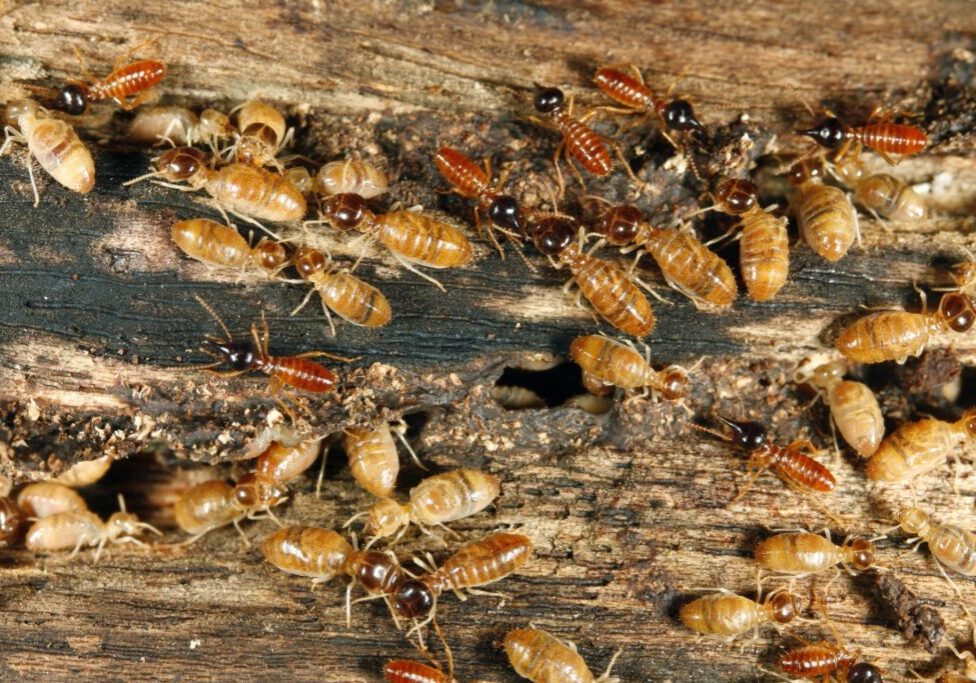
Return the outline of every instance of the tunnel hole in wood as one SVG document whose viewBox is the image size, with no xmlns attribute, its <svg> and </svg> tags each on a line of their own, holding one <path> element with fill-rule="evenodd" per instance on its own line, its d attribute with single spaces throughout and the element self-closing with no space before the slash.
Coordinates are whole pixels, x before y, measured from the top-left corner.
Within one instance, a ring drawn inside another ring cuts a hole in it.
<svg viewBox="0 0 976 683">
<path fill-rule="evenodd" d="M 564 362 L 543 370 L 535 370 L 512 366 L 506 367 L 493 387 L 492 396 L 502 407 L 511 410 L 550 408 L 565 404 L 568 400 L 585 392 L 582 382 L 581 370 L 575 363 Z"/>
</svg>

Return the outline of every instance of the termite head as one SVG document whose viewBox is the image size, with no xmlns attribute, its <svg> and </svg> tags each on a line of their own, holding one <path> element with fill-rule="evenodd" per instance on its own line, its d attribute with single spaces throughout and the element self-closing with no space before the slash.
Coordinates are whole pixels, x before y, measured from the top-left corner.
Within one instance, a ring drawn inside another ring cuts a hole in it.
<svg viewBox="0 0 976 683">
<path fill-rule="evenodd" d="M 729 420 L 723 417 L 719 416 L 720 420 L 733 430 L 733 441 L 742 448 L 747 451 L 753 451 L 763 447 L 766 442 L 767 435 L 765 427 L 761 424 L 756 422 L 738 422 Z"/>
<path fill-rule="evenodd" d="M 875 666 L 866 662 L 858 662 L 849 669 L 846 676 L 846 683 L 884 683 L 881 671 Z"/>
<path fill-rule="evenodd" d="M 776 623 L 785 624 L 791 622 L 799 613 L 798 601 L 795 596 L 787 592 L 776 592 L 769 597 L 768 601 L 771 611 L 772 618 Z"/>
<path fill-rule="evenodd" d="M 561 252 L 572 243 L 576 235 L 577 228 L 575 222 L 570 217 L 556 216 L 547 216 L 533 225 L 532 239 L 535 246 L 543 255 L 554 256 Z"/>
<path fill-rule="evenodd" d="M 264 483 L 253 473 L 247 473 L 239 478 L 234 488 L 234 498 L 243 508 L 273 507 L 283 500 L 285 492 L 278 487 Z"/>
<path fill-rule="evenodd" d="M 323 253 L 315 249 L 307 247 L 301 247 L 296 250 L 293 261 L 295 267 L 301 277 L 306 280 L 316 273 L 324 271 L 327 263 L 327 259 Z"/>
<path fill-rule="evenodd" d="M 265 270 L 271 272 L 277 271 L 286 265 L 288 261 L 287 251 L 282 244 L 266 239 L 262 239 L 254 249 L 254 253 L 257 262 L 260 267 Z"/>
<path fill-rule="evenodd" d="M 10 125 L 18 125 L 18 120 L 21 115 L 30 114 L 36 115 L 38 111 L 39 107 L 35 101 L 27 99 L 21 99 L 19 100 L 13 100 L 7 103 L 4 113 L 4 122 Z"/>
<path fill-rule="evenodd" d="M 324 213 L 327 220 L 339 230 L 352 230 L 357 228 L 362 222 L 365 216 L 365 199 L 361 196 L 356 194 L 340 193 L 327 199 L 324 206 Z"/>
<path fill-rule="evenodd" d="M 76 84 L 70 84 L 65 86 L 58 92 L 53 106 L 58 109 L 70 115 L 80 115 L 85 113 L 88 107 L 87 89 L 80 85 Z"/>
<path fill-rule="evenodd" d="M 971 438 L 976 437 L 976 409 L 971 408 L 965 411 L 960 421 L 964 425 L 967 436 Z"/>
<path fill-rule="evenodd" d="M 158 173 L 170 181 L 181 181 L 191 179 L 206 163 L 206 156 L 204 152 L 191 147 L 176 147 L 161 154 L 153 162 L 155 168 Z"/>
<path fill-rule="evenodd" d="M 204 139 L 218 140 L 227 138 L 231 136 L 233 132 L 233 127 L 228 116 L 223 113 L 213 109 L 205 109 L 200 113 L 199 118 L 200 137 Z"/>
<path fill-rule="evenodd" d="M 256 355 L 255 351 L 249 342 L 238 343 L 231 340 L 218 340 L 209 338 L 205 341 L 215 350 L 223 362 L 227 363 L 233 371 L 242 371 L 250 369 L 255 361 Z"/>
<path fill-rule="evenodd" d="M 906 533 L 922 538 L 928 535 L 931 528 L 928 514 L 919 508 L 914 507 L 912 508 L 907 508 L 900 513 L 898 521 L 901 527 Z"/>
<path fill-rule="evenodd" d="M 794 373 L 793 381 L 798 384 L 808 384 L 817 389 L 825 390 L 839 382 L 847 371 L 847 365 L 845 361 L 839 360 L 828 362 L 823 362 L 817 357 L 803 360 Z"/>
<path fill-rule="evenodd" d="M 491 221 L 497 226 L 518 232 L 524 235 L 524 229 L 521 219 L 521 211 L 516 199 L 509 195 L 498 195 L 490 204 L 488 210 L 488 215 Z"/>
<path fill-rule="evenodd" d="M 433 592 L 425 583 L 417 579 L 404 579 L 399 585 L 394 596 L 393 605 L 398 614 L 411 618 L 424 618 L 429 615 L 434 606 L 435 600 Z"/>
<path fill-rule="evenodd" d="M 787 176 L 790 183 L 794 185 L 801 185 L 814 179 L 820 179 L 823 175 L 823 168 L 821 162 L 810 159 L 808 159 L 793 165 L 788 171 Z"/>
<path fill-rule="evenodd" d="M 758 204 L 758 188 L 752 181 L 744 179 L 724 179 L 719 184 L 714 193 L 716 201 L 726 213 L 736 215 L 743 214 Z"/>
<path fill-rule="evenodd" d="M 539 87 L 534 97 L 533 103 L 536 110 L 540 113 L 547 114 L 551 114 L 561 109 L 564 105 L 565 99 L 565 95 L 560 89 L 552 87 Z"/>
<path fill-rule="evenodd" d="M 844 142 L 847 136 L 847 130 L 843 123 L 835 117 L 828 117 L 812 128 L 804 130 L 797 131 L 797 134 L 808 136 L 823 147 L 830 149 L 835 149 L 841 146 Z"/>
<path fill-rule="evenodd" d="M 939 305 L 939 314 L 948 326 L 955 332 L 965 332 L 971 329 L 976 321 L 976 310 L 971 299 L 966 295 L 959 292 L 951 292 L 944 295 Z"/>
<path fill-rule="evenodd" d="M 397 560 L 387 553 L 375 551 L 368 551 L 363 553 L 357 563 L 356 572 L 356 578 L 366 591 L 372 594 L 394 590 L 403 585 L 403 572 Z"/>
<path fill-rule="evenodd" d="M 140 535 L 144 529 L 148 526 L 142 523 L 135 514 L 126 512 L 115 512 L 109 519 L 106 525 L 106 535 L 109 540 L 114 540 L 124 536 L 133 537 Z"/>
<path fill-rule="evenodd" d="M 867 570 L 874 565 L 874 557 L 875 549 L 873 543 L 865 539 L 856 539 L 850 543 L 851 563 L 855 568 L 861 571 Z"/>
<path fill-rule="evenodd" d="M 383 498 L 376 502 L 369 512 L 367 527 L 372 534 L 377 537 L 384 537 L 392 535 L 409 524 L 410 516 L 407 507 L 390 498 Z"/>
<path fill-rule="evenodd" d="M 669 102 L 661 108 L 660 114 L 666 125 L 669 129 L 674 131 L 685 132 L 693 130 L 701 130 L 705 127 L 696 119 L 692 106 L 688 101 L 680 99 L 676 99 Z"/>
<path fill-rule="evenodd" d="M 662 386 L 660 393 L 665 400 L 678 400 L 687 396 L 690 388 L 690 383 L 687 372 L 684 368 L 677 366 L 670 366 L 663 371 Z"/>
<path fill-rule="evenodd" d="M 643 220 L 643 214 L 639 209 L 631 205 L 614 206 L 606 211 L 600 219 L 596 227 L 597 232 L 603 235 L 610 244 L 617 246 L 623 246 L 632 243 L 636 238 L 640 229 L 640 225 Z"/>
</svg>

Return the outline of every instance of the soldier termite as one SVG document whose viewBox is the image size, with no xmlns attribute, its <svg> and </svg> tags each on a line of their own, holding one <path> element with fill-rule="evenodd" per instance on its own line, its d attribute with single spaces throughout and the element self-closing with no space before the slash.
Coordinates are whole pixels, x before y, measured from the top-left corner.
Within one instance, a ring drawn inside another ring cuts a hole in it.
<svg viewBox="0 0 976 683">
<path fill-rule="evenodd" d="M 112 456 L 107 455 L 92 460 L 77 462 L 64 472 L 56 477 L 55 481 L 73 488 L 79 488 L 95 483 L 103 477 L 110 467 L 113 461 Z"/>
<path fill-rule="evenodd" d="M 5 112 L 5 142 L 0 148 L 0 156 L 5 155 L 15 141 L 25 144 L 28 148 L 27 165 L 35 200 L 34 207 L 39 206 L 40 199 L 33 173 L 31 159 L 36 158 L 44 170 L 59 183 L 71 190 L 84 194 L 91 192 L 95 182 L 94 164 L 89 150 L 80 140 L 71 125 L 58 119 L 48 117 L 35 101 L 27 100 L 15 100 L 8 102 Z"/>
<path fill-rule="evenodd" d="M 827 185 L 822 182 L 823 168 L 821 163 L 808 159 L 793 165 L 788 172 L 789 182 L 797 189 L 792 203 L 800 233 L 811 249 L 832 263 L 843 257 L 856 240 L 860 245 L 860 230 L 857 215 L 848 196 L 839 188 Z"/>
<path fill-rule="evenodd" d="M 535 683 L 617 683 L 620 679 L 610 676 L 610 672 L 620 652 L 619 650 L 611 660 L 606 670 L 599 678 L 595 678 L 583 659 L 578 653 L 575 644 L 565 642 L 545 631 L 534 628 L 520 628 L 507 632 L 504 641 L 504 647 L 510 663 L 519 675 Z"/>
<path fill-rule="evenodd" d="M 350 428 L 345 431 L 343 442 L 352 476 L 363 489 L 380 498 L 386 498 L 393 492 L 399 472 L 399 459 L 393 435 L 397 435 L 419 467 L 425 469 L 403 435 L 405 426 L 402 422 L 397 428 L 384 423 L 376 428 Z"/>
<path fill-rule="evenodd" d="M 954 422 L 947 422 L 931 418 L 904 424 L 882 441 L 879 447 L 867 463 L 866 470 L 868 479 L 875 481 L 898 482 L 907 481 L 942 465 L 960 442 L 976 437 L 976 408 L 966 411 L 960 419 Z"/>
<path fill-rule="evenodd" d="M 287 145 L 293 136 L 293 129 L 289 129 L 283 117 L 277 109 L 264 102 L 255 100 L 247 102 L 236 109 L 236 141 L 228 150 L 228 156 L 239 162 L 253 164 L 260 166 L 271 165 L 280 169 L 280 165 L 275 158 L 280 148 Z"/>
<path fill-rule="evenodd" d="M 757 563 L 764 568 L 782 574 L 792 574 L 805 575 L 821 572 L 840 564 L 853 574 L 851 567 L 860 571 L 874 567 L 874 545 L 868 539 L 847 539 L 842 545 L 836 545 L 827 536 L 805 532 L 779 533 L 763 540 L 756 547 L 754 555 Z"/>
<path fill-rule="evenodd" d="M 879 669 L 872 664 L 858 661 L 859 657 L 836 644 L 825 641 L 821 641 L 791 650 L 779 658 L 779 666 L 786 674 L 803 678 L 833 680 L 833 674 L 843 674 L 843 680 L 847 683 L 883 683 L 883 678 Z"/>
<path fill-rule="evenodd" d="M 899 155 L 898 162 L 903 157 L 919 153 L 926 146 L 928 139 L 925 133 L 913 126 L 891 123 L 891 112 L 886 112 L 880 107 L 876 107 L 869 118 L 869 122 L 862 126 L 847 126 L 828 110 L 826 118 L 812 128 L 796 132 L 809 137 L 822 147 L 835 151 L 838 156 L 849 154 L 856 160 L 863 145 L 875 151 L 888 163 L 893 165 L 897 163 L 890 155 Z"/>
<path fill-rule="evenodd" d="M 535 219 L 532 225 L 532 240 L 538 250 L 549 258 L 555 268 L 567 267 L 573 276 L 566 284 L 565 290 L 575 283 L 578 287 L 577 304 L 580 296 L 585 296 L 598 314 L 620 331 L 638 337 L 645 337 L 653 330 L 655 323 L 654 313 L 649 302 L 631 276 L 615 263 L 594 257 L 582 248 L 583 235 L 581 230 L 578 244 L 573 244 L 576 240 L 576 225 L 574 220 L 557 215 Z"/>
<path fill-rule="evenodd" d="M 7 547 L 13 545 L 18 542 L 27 518 L 23 511 L 14 499 L 8 496 L 4 496 L 0 498 L 0 547 Z"/>
<path fill-rule="evenodd" d="M 383 672 L 387 683 L 457 683 L 455 678 L 449 674 L 425 664 L 409 660 L 390 660 L 385 664 Z"/>
<path fill-rule="evenodd" d="M 63 484 L 53 481 L 45 481 L 26 485 L 17 495 L 17 504 L 28 517 L 40 519 L 56 514 L 88 511 L 88 506 L 84 499 L 73 489 Z"/>
<path fill-rule="evenodd" d="M 155 145 L 167 142 L 175 146 L 193 145 L 199 143 L 207 144 L 212 151 L 216 151 L 221 143 L 232 136 L 233 128 L 227 115 L 212 109 L 205 109 L 198 116 L 192 111 L 184 107 L 172 106 L 142 108 L 129 126 L 129 139 L 138 143 Z"/>
<path fill-rule="evenodd" d="M 326 197 L 338 194 L 355 194 L 367 199 L 375 198 L 388 190 L 389 182 L 385 173 L 371 163 L 356 159 L 349 159 L 326 163 L 319 168 L 312 182 L 312 190 Z"/>
<path fill-rule="evenodd" d="M 830 156 L 830 167 L 837 178 L 853 190 L 855 201 L 877 217 L 898 221 L 924 221 L 926 214 L 926 204 L 922 197 L 904 182 L 888 174 L 873 174 L 866 177 L 863 164 L 849 156 L 839 156 L 835 155 Z"/>
<path fill-rule="evenodd" d="M 903 311 L 889 311 L 872 313 L 859 319 L 844 329 L 837 338 L 836 348 L 847 357 L 859 363 L 875 363 L 896 360 L 900 363 L 910 356 L 920 355 L 933 336 L 948 330 L 961 333 L 970 330 L 976 322 L 976 308 L 968 296 L 959 292 L 950 292 L 942 297 L 937 312 L 910 313 Z"/>
<path fill-rule="evenodd" d="M 847 368 L 845 361 L 836 361 L 813 365 L 813 360 L 800 365 L 794 374 L 794 381 L 800 384 L 808 384 L 820 392 L 830 409 L 832 420 L 843 437 L 861 457 L 870 457 L 878 448 L 884 435 L 884 421 L 878 401 L 871 389 L 859 381 L 842 380 Z"/>
<path fill-rule="evenodd" d="M 324 221 L 342 231 L 357 230 L 367 237 L 384 245 L 404 267 L 433 283 L 443 290 L 443 286 L 435 279 L 413 267 L 413 263 L 439 269 L 464 266 L 470 261 L 473 253 L 470 242 L 459 230 L 448 224 L 416 211 L 394 211 L 376 215 L 366 208 L 364 198 L 355 194 L 337 194 L 325 200 L 323 210 Z"/>
<path fill-rule="evenodd" d="M 384 498 L 377 502 L 369 512 L 365 513 L 368 517 L 367 530 L 374 537 L 370 542 L 396 534 L 396 539 L 400 538 L 412 522 L 429 534 L 429 527 L 438 526 L 477 514 L 493 502 L 500 492 L 500 484 L 497 477 L 479 470 L 467 469 L 458 469 L 426 478 L 410 491 L 409 504 L 403 505 L 390 498 Z"/>
<path fill-rule="evenodd" d="M 96 547 L 95 560 L 98 560 L 106 543 L 133 543 L 137 545 L 145 545 L 135 537 L 146 531 L 161 534 L 156 528 L 139 520 L 135 515 L 126 511 L 124 503 L 120 496 L 120 512 L 113 513 L 105 523 L 97 515 L 87 510 L 56 513 L 38 520 L 31 527 L 27 533 L 25 544 L 28 550 L 35 552 L 54 552 L 73 549 L 72 556 L 85 546 Z"/>
<path fill-rule="evenodd" d="M 496 185 L 491 185 L 491 168 L 486 158 L 484 170 L 461 152 L 449 147 L 441 147 L 434 157 L 434 162 L 442 176 L 454 187 L 452 191 L 462 196 L 476 201 L 474 212 L 474 222 L 480 236 L 482 229 L 482 211 L 486 214 L 492 226 L 500 230 L 511 241 L 519 248 L 518 237 L 525 238 L 525 228 L 520 207 L 514 197 L 499 192 L 504 183 L 504 178 L 500 179 Z M 489 228 L 488 233 L 490 239 L 503 259 L 504 252 L 494 235 L 494 231 Z"/>
<path fill-rule="evenodd" d="M 933 523 L 927 513 L 916 507 L 904 509 L 899 516 L 899 525 L 907 533 L 916 537 L 909 542 L 917 541 L 916 549 L 923 542 L 928 544 L 931 553 L 941 565 L 966 576 L 976 576 L 976 534 L 954 525 Z"/>
<path fill-rule="evenodd" d="M 171 230 L 171 236 L 174 244 L 189 257 L 212 266 L 242 269 L 249 267 L 260 269 L 272 276 L 287 266 L 289 261 L 286 249 L 279 243 L 263 239 L 254 247 L 249 246 L 248 242 L 236 229 L 208 219 L 191 219 L 174 223 Z"/>
<path fill-rule="evenodd" d="M 649 363 L 649 349 L 643 358 L 634 348 L 601 335 L 589 335 L 575 338 L 571 344 L 570 355 L 586 374 L 599 380 L 627 390 L 643 389 L 645 392 L 651 390 L 658 393 L 666 400 L 678 400 L 687 396 L 689 389 L 688 372 L 680 366 L 672 366 L 660 371 L 654 369 Z"/>
<path fill-rule="evenodd" d="M 790 623 L 800 612 L 798 598 L 783 590 L 774 591 L 760 602 L 723 590 L 719 592 L 707 595 L 682 605 L 679 614 L 680 619 L 686 627 L 700 634 L 734 637 L 755 629 L 764 624 L 769 623 L 780 625 Z"/>
<path fill-rule="evenodd" d="M 743 279 L 750 296 L 754 301 L 767 301 L 773 298 L 787 281 L 789 268 L 789 247 L 786 217 L 775 217 L 768 209 L 763 209 L 759 204 L 758 187 L 748 179 L 723 179 L 714 191 L 717 209 L 738 218 L 740 249 L 740 267 Z"/>
<path fill-rule="evenodd" d="M 640 210 L 632 206 L 615 206 L 603 213 L 595 229 L 607 242 L 615 246 L 626 247 L 625 252 L 640 248 L 649 253 L 658 265 L 669 285 L 692 300 L 699 309 L 723 309 L 731 306 L 738 293 L 734 275 L 725 261 L 708 249 L 691 231 L 655 228 L 648 223 Z"/>
<path fill-rule="evenodd" d="M 166 65 L 156 60 L 141 60 L 125 64 L 126 60 L 137 50 L 155 40 L 150 40 L 136 46 L 118 57 L 111 72 L 102 79 L 94 79 L 89 73 L 85 75 L 93 82 L 87 83 L 74 81 L 60 90 L 57 97 L 57 108 L 71 115 L 79 115 L 86 112 L 91 103 L 109 99 L 115 101 L 123 110 L 130 111 L 149 98 L 149 90 L 163 79 L 166 73 Z"/>
<path fill-rule="evenodd" d="M 317 292 L 321 298 L 322 306 L 333 337 L 335 333 L 335 326 L 329 313 L 330 309 L 342 318 L 352 324 L 367 327 L 380 327 L 388 324 L 392 316 L 390 304 L 381 291 L 356 277 L 346 269 L 340 269 L 334 266 L 332 260 L 320 251 L 307 247 L 301 247 L 294 253 L 293 262 L 302 280 L 311 283 L 312 287 L 305 299 L 292 313 L 293 316 L 306 305 L 312 295 Z"/>
</svg>

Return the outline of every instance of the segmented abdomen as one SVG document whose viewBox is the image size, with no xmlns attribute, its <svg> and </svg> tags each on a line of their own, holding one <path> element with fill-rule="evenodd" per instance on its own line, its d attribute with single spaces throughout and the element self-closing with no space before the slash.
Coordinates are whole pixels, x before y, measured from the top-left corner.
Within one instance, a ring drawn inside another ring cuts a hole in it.
<svg viewBox="0 0 976 683">
<path fill-rule="evenodd" d="M 250 164 L 234 163 L 220 168 L 205 185 L 207 192 L 226 208 L 254 218 L 275 221 L 299 220 L 303 218 L 307 207 L 305 199 L 301 192 L 282 176 Z"/>
<path fill-rule="evenodd" d="M 630 108 L 641 111 L 646 111 L 651 109 L 653 105 L 653 100 L 650 90 L 643 84 L 635 78 L 618 70 L 604 67 L 597 70 L 594 80 L 595 84 L 607 95 L 616 101 Z"/>
<path fill-rule="evenodd" d="M 246 240 L 234 228 L 206 219 L 191 219 L 174 223 L 171 232 L 172 241 L 188 256 L 208 264 L 229 267 L 243 267 L 250 261 L 251 249 Z"/>
<path fill-rule="evenodd" d="M 944 525 L 936 528 L 926 539 L 929 545 L 930 552 L 944 565 L 966 576 L 976 576 L 976 535 L 967 531 L 951 525 Z"/>
<path fill-rule="evenodd" d="M 744 215 L 741 224 L 740 253 L 740 263 L 744 282 L 751 298 L 756 301 L 765 301 L 773 298 L 787 281 L 789 266 L 789 243 L 785 219 L 778 218 L 767 212 L 757 208 L 756 212 Z"/>
<path fill-rule="evenodd" d="M 927 143 L 928 139 L 925 133 L 913 126 L 886 122 L 873 124 L 855 128 L 853 132 L 864 145 L 878 151 L 891 154 L 906 155 L 915 154 L 923 150 Z"/>
<path fill-rule="evenodd" d="M 280 570 L 291 574 L 327 580 L 344 571 L 347 562 L 352 552 L 352 547 L 338 534 L 333 531 L 321 528 L 308 526 L 291 526 L 280 529 L 262 540 L 261 549 L 266 560 Z"/>
<path fill-rule="evenodd" d="M 452 226 L 418 212 L 404 211 L 396 211 L 377 216 L 374 226 L 376 239 L 404 259 L 434 268 L 445 268 L 461 266 L 467 263 L 473 254 L 470 243 L 464 235 Z"/>
<path fill-rule="evenodd" d="M 124 66 L 110 74 L 106 79 L 91 86 L 88 91 L 88 98 L 93 101 L 108 99 L 124 100 L 128 96 L 145 90 L 160 82 L 165 75 L 166 71 L 165 64 L 152 60 L 141 60 Z"/>
<path fill-rule="evenodd" d="M 808 245 L 821 256 L 831 262 L 837 261 L 845 255 L 856 238 L 858 225 L 855 211 L 845 193 L 838 188 L 819 184 L 811 184 L 801 189 L 795 207 L 797 222 L 801 233 Z"/>
<path fill-rule="evenodd" d="M 29 149 L 47 173 L 64 186 L 79 193 L 87 193 L 93 188 L 95 181 L 94 165 L 90 152 L 80 140 L 74 130 L 68 123 L 55 119 L 40 119 L 32 118 L 29 126 L 25 123 L 23 132 L 27 140 Z"/>
<path fill-rule="evenodd" d="M 643 337 L 651 333 L 655 323 L 655 318 L 649 302 L 637 286 L 616 264 L 584 254 L 571 247 L 563 252 L 563 258 L 568 265 L 581 292 L 591 303 L 596 311 L 615 327 L 628 334 L 639 337 Z"/>
<path fill-rule="evenodd" d="M 905 481 L 941 465 L 957 442 L 955 431 L 951 424 L 935 419 L 928 418 L 919 421 L 905 424 L 881 442 L 880 446 L 867 463 L 866 472 L 868 479 L 876 481 Z"/>
<path fill-rule="evenodd" d="M 709 635 L 735 635 L 743 633 L 767 620 L 763 605 L 742 596 L 726 593 L 717 593 L 704 596 L 682 606 L 679 613 L 680 618 L 686 627 L 698 633 Z"/>
<path fill-rule="evenodd" d="M 807 455 L 796 450 L 774 446 L 770 446 L 771 467 L 782 477 L 802 488 L 819 492 L 828 492 L 833 490 L 836 484 L 835 478 L 825 466 Z"/>
<path fill-rule="evenodd" d="M 866 363 L 876 363 L 893 360 L 897 360 L 920 354 L 928 342 L 930 334 L 930 324 L 928 316 L 923 314 L 903 312 L 879 312 L 862 317 L 843 330 L 837 339 L 836 346 L 841 353 L 855 362 Z"/>
<path fill-rule="evenodd" d="M 841 651 L 834 645 L 824 642 L 798 648 L 789 652 L 780 659 L 780 668 L 789 675 L 802 676 L 808 678 L 827 675 L 837 670 L 845 667 L 849 668 L 855 661 L 854 657 Z"/>
<path fill-rule="evenodd" d="M 392 315 L 390 304 L 381 291 L 349 273 L 340 272 L 328 274 L 318 277 L 313 276 L 318 292 L 327 306 L 338 315 L 352 324 L 369 327 L 379 327 L 388 324 Z"/>
<path fill-rule="evenodd" d="M 483 539 L 464 546 L 450 558 L 434 573 L 426 577 L 427 584 L 436 595 L 446 590 L 477 587 L 499 580 L 514 572 L 526 562 L 533 548 L 532 541 L 523 535 L 506 533 L 495 533 Z"/>
<path fill-rule="evenodd" d="M 443 177 L 467 197 L 472 198 L 488 197 L 492 192 L 489 181 L 482 168 L 461 152 L 451 148 L 444 147 L 438 150 L 434 157 L 435 164 Z"/>
<path fill-rule="evenodd" d="M 644 247 L 652 256 L 666 277 L 681 291 L 693 299 L 697 298 L 716 307 L 729 307 L 737 295 L 737 286 L 731 270 L 725 262 L 706 247 L 692 234 L 676 230 L 658 230 L 649 235 Z"/>
<path fill-rule="evenodd" d="M 586 125 L 565 113 L 561 113 L 553 119 L 557 127 L 564 137 L 564 143 L 569 153 L 589 172 L 601 177 L 609 174 L 613 168 L 613 161 L 607 148 L 600 135 L 595 132 Z"/>
<path fill-rule="evenodd" d="M 334 389 L 337 379 L 335 373 L 321 365 L 305 358 L 287 356 L 283 357 L 270 356 L 265 358 L 258 369 L 294 388 L 313 393 L 323 393 Z"/>
<path fill-rule="evenodd" d="M 351 428 L 346 431 L 344 439 L 344 446 L 347 454 L 350 470 L 355 479 L 360 486 L 374 495 L 381 498 L 389 496 L 395 485 L 399 470 L 399 459 L 391 431 L 387 424 L 382 424 L 378 429 Z"/>
</svg>

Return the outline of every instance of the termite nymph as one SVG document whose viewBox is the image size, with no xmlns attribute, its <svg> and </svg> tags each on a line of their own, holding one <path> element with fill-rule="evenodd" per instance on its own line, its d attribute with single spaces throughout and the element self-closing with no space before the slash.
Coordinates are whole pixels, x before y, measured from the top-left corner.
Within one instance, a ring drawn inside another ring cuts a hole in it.
<svg viewBox="0 0 976 683">
<path fill-rule="evenodd" d="M 393 427 L 386 423 L 374 428 L 350 428 L 345 431 L 343 442 L 347 454 L 350 471 L 356 481 L 361 487 L 379 498 L 388 498 L 392 492 L 399 472 L 399 460 L 396 445 L 393 439 L 395 433 L 419 467 L 424 468 L 403 435 L 404 426 Z"/>
<path fill-rule="evenodd" d="M 504 646 L 509 662 L 519 675 L 535 683 L 618 683 L 619 679 L 610 675 L 613 665 L 620 653 L 619 650 L 611 660 L 605 672 L 598 679 L 594 676 L 576 649 L 575 645 L 566 643 L 547 632 L 536 628 L 520 628 L 508 632 L 504 639 Z"/>
<path fill-rule="evenodd" d="M 184 107 L 172 106 L 143 107 L 131 122 L 129 129 L 129 139 L 139 143 L 156 145 L 167 142 L 175 146 L 193 145 L 199 143 L 207 144 L 212 150 L 217 150 L 220 143 L 232 136 L 233 128 L 227 115 L 212 109 L 205 109 L 198 115 Z"/>
<path fill-rule="evenodd" d="M 850 156 L 839 156 L 835 154 L 830 157 L 830 166 L 835 176 L 846 185 L 853 189 L 855 201 L 877 217 L 897 221 L 916 222 L 925 221 L 927 211 L 924 199 L 903 181 L 888 174 L 879 173 L 865 176 L 862 163 Z"/>
<path fill-rule="evenodd" d="M 783 574 L 796 574 L 805 575 L 824 571 L 840 564 L 853 574 L 851 567 L 862 572 L 874 566 L 874 544 L 865 539 L 848 539 L 841 545 L 837 545 L 822 535 L 804 532 L 792 532 L 774 535 L 760 542 L 756 547 L 754 555 L 757 563 L 763 568 Z"/>
<path fill-rule="evenodd" d="M 682 605 L 679 614 L 680 619 L 686 627 L 700 634 L 734 637 L 767 623 L 773 623 L 778 625 L 787 624 L 797 617 L 800 612 L 799 599 L 783 590 L 773 592 L 760 602 L 723 590 L 720 592 L 707 595 Z"/>
<path fill-rule="evenodd" d="M 800 232 L 809 247 L 828 261 L 835 262 L 844 256 L 856 240 L 860 245 L 860 230 L 857 214 L 847 195 L 837 187 L 826 185 L 822 182 L 823 168 L 822 163 L 806 160 L 793 165 L 788 172 L 789 181 L 796 189 L 796 195 L 792 203 Z"/>
<path fill-rule="evenodd" d="M 191 219 L 174 223 L 171 230 L 171 238 L 175 245 L 188 256 L 203 263 L 214 266 L 241 269 L 252 267 L 259 269 L 272 276 L 288 265 L 289 261 L 286 249 L 279 243 L 263 239 L 253 248 L 236 229 L 208 219 Z"/>
<path fill-rule="evenodd" d="M 965 576 L 976 576 L 976 534 L 954 525 L 933 523 L 928 514 L 918 507 L 904 509 L 899 516 L 899 524 L 904 531 L 916 537 L 915 541 L 927 543 L 931 553 L 939 563 Z"/>
<path fill-rule="evenodd" d="M 375 198 L 388 190 L 389 182 L 385 173 L 371 163 L 356 158 L 325 163 L 316 173 L 312 183 L 312 190 L 324 196 L 332 196 L 338 194 L 355 194 L 367 199 Z"/>
<path fill-rule="evenodd" d="M 893 165 L 897 163 L 890 155 L 897 155 L 901 158 L 921 152 L 927 144 L 928 139 L 925 133 L 914 126 L 891 123 L 890 114 L 885 112 L 880 108 L 876 108 L 872 113 L 868 123 L 862 126 L 848 126 L 828 111 L 828 117 L 809 129 L 797 131 L 797 133 L 812 138 L 818 145 L 831 150 L 836 150 L 836 155 L 843 156 L 849 153 L 856 159 L 862 146 L 868 147 L 875 151 L 888 163 Z"/>
<path fill-rule="evenodd" d="M 866 472 L 868 479 L 874 481 L 903 482 L 925 473 L 943 464 L 956 446 L 961 442 L 976 438 L 976 409 L 969 409 L 956 422 L 950 422 L 929 418 L 904 424 L 882 441 L 879 447 L 867 463 Z"/>
<path fill-rule="evenodd" d="M 649 363 L 649 349 L 643 358 L 634 348 L 601 335 L 590 335 L 575 338 L 571 344 L 570 355 L 588 376 L 627 390 L 641 389 L 658 393 L 666 400 L 678 400 L 687 396 L 690 386 L 687 371 L 679 366 L 671 366 L 661 371 L 655 370 Z"/>
<path fill-rule="evenodd" d="M 107 76 L 89 83 L 75 81 L 59 90 L 55 107 L 71 115 L 83 115 L 92 103 L 109 99 L 115 101 L 123 110 L 130 111 L 138 106 L 150 96 L 149 90 L 163 79 L 166 73 L 166 65 L 156 60 L 141 60 L 127 64 L 125 62 L 131 54 L 153 40 L 149 40 L 137 46 L 118 57 L 112 70 Z"/>
<path fill-rule="evenodd" d="M 96 546 L 95 560 L 98 560 L 105 545 L 109 543 L 119 544 L 124 543 L 146 545 L 136 537 L 146 530 L 161 535 L 155 527 L 141 521 L 133 514 L 126 511 L 124 503 L 120 495 L 120 511 L 112 514 L 107 522 L 103 522 L 98 516 L 88 510 L 56 513 L 36 521 L 28 531 L 25 541 L 27 549 L 36 552 L 54 552 L 72 549 L 72 556 L 85 546 Z"/>
</svg>

